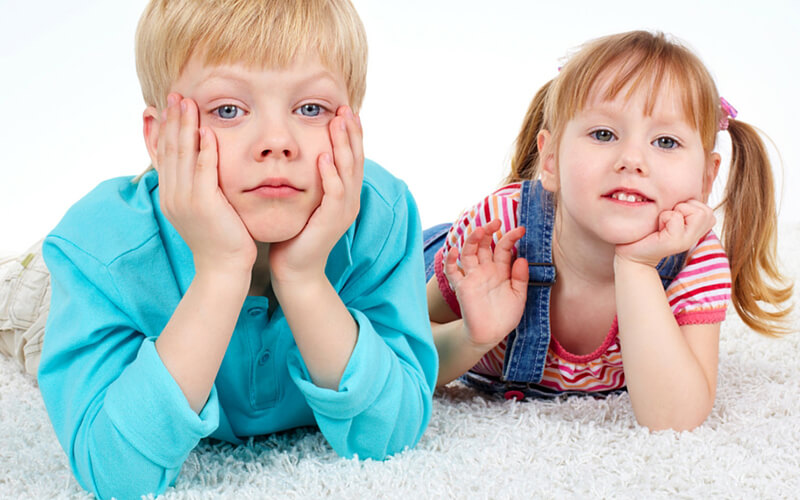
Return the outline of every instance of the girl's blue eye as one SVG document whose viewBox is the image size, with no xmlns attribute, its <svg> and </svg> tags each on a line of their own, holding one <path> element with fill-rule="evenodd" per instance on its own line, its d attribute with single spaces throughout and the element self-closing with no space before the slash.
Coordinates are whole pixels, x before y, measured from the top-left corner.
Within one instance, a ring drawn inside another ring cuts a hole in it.
<svg viewBox="0 0 800 500">
<path fill-rule="evenodd" d="M 595 140 L 602 142 L 611 142 L 614 138 L 614 134 L 610 131 L 605 129 L 601 129 L 595 131 L 590 134 Z"/>
<path fill-rule="evenodd" d="M 673 149 L 679 146 L 676 140 L 670 137 L 660 137 L 653 142 L 658 148 L 667 149 Z"/>
<path fill-rule="evenodd" d="M 242 111 L 238 106 L 230 104 L 226 104 L 219 107 L 214 110 L 217 115 L 218 116 L 223 119 L 228 120 L 236 118 L 241 115 Z"/>
<path fill-rule="evenodd" d="M 309 104 L 305 104 L 301 106 L 297 111 L 302 115 L 308 117 L 315 117 L 319 115 L 322 111 L 321 105 L 311 103 Z"/>
</svg>

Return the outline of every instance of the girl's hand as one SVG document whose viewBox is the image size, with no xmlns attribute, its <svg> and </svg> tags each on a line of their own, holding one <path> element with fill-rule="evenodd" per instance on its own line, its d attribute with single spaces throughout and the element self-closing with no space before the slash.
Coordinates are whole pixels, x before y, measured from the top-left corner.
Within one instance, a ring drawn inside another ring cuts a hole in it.
<svg viewBox="0 0 800 500">
<path fill-rule="evenodd" d="M 323 197 L 320 204 L 311 215 L 306 225 L 298 235 L 288 241 L 272 244 L 270 250 L 270 267 L 273 281 L 277 284 L 288 281 L 295 282 L 322 277 L 327 259 L 332 248 L 354 221 L 359 212 L 364 160 L 363 145 L 363 132 L 359 121 L 348 106 L 341 106 L 328 126 L 333 148 L 333 158 L 328 152 L 319 156 L 318 163 L 322 184 Z"/>
<path fill-rule="evenodd" d="M 658 230 L 638 241 L 616 247 L 616 256 L 626 260 L 655 267 L 662 258 L 688 250 L 713 228 L 716 220 L 712 209 L 706 204 L 697 200 L 689 200 L 678 204 L 671 210 L 664 211 L 659 214 Z"/>
<path fill-rule="evenodd" d="M 159 175 L 159 192 L 161 209 L 191 249 L 197 273 L 229 269 L 236 272 L 246 272 L 248 277 L 256 257 L 257 250 L 254 242 L 243 222 L 220 189 L 218 182 L 218 160 L 216 139 L 212 130 L 206 127 L 199 128 L 199 112 L 195 102 L 173 93 L 168 96 L 168 106 L 159 125 L 156 169 Z"/>
<path fill-rule="evenodd" d="M 449 252 L 445 264 L 445 274 L 454 287 L 469 337 L 474 346 L 487 351 L 508 335 L 518 324 L 523 313 L 527 295 L 528 267 L 525 258 L 518 258 L 512 263 L 512 251 L 515 244 L 523 235 L 525 231 L 524 227 L 519 227 L 505 234 L 499 241 L 493 252 L 491 248 L 492 234 L 500 228 L 500 221 L 495 219 L 484 226 L 478 228 L 467 237 L 461 253 L 461 260 L 463 271 L 457 266 L 457 252 L 453 251 Z"/>
</svg>

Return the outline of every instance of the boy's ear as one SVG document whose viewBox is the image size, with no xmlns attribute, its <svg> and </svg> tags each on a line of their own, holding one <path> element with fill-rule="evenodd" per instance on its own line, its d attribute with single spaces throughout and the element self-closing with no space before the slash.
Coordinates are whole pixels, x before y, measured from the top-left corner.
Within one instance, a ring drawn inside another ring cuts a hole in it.
<svg viewBox="0 0 800 500">
<path fill-rule="evenodd" d="M 703 185 L 703 191 L 704 201 L 707 202 L 713 186 L 714 181 L 718 174 L 721 162 L 721 155 L 713 151 L 709 157 L 704 174 Z"/>
<path fill-rule="evenodd" d="M 143 133 L 145 142 L 153 167 L 157 167 L 157 156 L 158 140 L 160 125 L 160 114 L 156 108 L 152 106 L 148 106 L 143 113 Z"/>
<path fill-rule="evenodd" d="M 541 130 L 537 135 L 537 146 L 539 153 L 539 159 L 541 167 L 540 174 L 543 188 L 551 192 L 558 192 L 558 177 L 555 165 L 555 156 L 552 150 L 552 137 L 548 130 Z"/>
</svg>

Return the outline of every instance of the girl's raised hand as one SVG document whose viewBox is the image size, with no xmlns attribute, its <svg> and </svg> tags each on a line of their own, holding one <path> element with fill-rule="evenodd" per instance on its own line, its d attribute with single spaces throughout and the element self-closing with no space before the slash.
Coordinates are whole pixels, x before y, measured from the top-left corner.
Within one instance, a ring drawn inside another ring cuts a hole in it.
<svg viewBox="0 0 800 500">
<path fill-rule="evenodd" d="M 616 247 L 616 256 L 631 261 L 655 267 L 662 258 L 683 252 L 689 249 L 712 229 L 716 221 L 713 211 L 707 204 L 697 200 L 690 200 L 677 204 L 673 209 L 664 211 L 659 214 L 658 230 L 638 241 Z"/>
<path fill-rule="evenodd" d="M 168 97 L 168 105 L 159 124 L 156 169 L 159 175 L 159 192 L 161 209 L 191 249 L 197 273 L 220 271 L 246 272 L 248 277 L 257 253 L 255 244 L 243 222 L 220 189 L 218 181 L 218 158 L 216 138 L 212 130 L 207 127 L 199 128 L 199 112 L 195 102 L 172 92 Z"/>
<path fill-rule="evenodd" d="M 364 163 L 363 142 L 363 132 L 360 122 L 348 106 L 340 106 L 329 125 L 333 154 L 323 153 L 318 159 L 318 166 L 322 183 L 323 196 L 320 204 L 312 214 L 303 230 L 296 236 L 288 241 L 272 244 L 270 250 L 270 267 L 273 278 L 276 282 L 289 281 L 295 282 L 324 276 L 324 268 L 332 248 L 354 221 L 359 212 Z"/>
<path fill-rule="evenodd" d="M 492 236 L 500 227 L 500 220 L 493 220 L 484 226 L 478 228 L 467 237 L 461 252 L 462 271 L 457 265 L 458 253 L 454 251 L 449 252 L 445 264 L 445 274 L 454 287 L 465 325 L 471 341 L 475 346 L 487 350 L 498 343 L 517 326 L 523 313 L 527 295 L 528 267 L 525 258 L 517 258 L 512 262 L 514 245 L 524 235 L 525 227 L 518 227 L 506 233 L 498 242 L 493 252 L 491 246 Z"/>
</svg>

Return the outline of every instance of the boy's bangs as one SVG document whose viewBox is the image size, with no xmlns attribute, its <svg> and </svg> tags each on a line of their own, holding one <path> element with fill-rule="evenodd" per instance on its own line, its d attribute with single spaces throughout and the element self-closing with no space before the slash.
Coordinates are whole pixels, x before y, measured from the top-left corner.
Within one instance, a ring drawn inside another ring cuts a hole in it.
<svg viewBox="0 0 800 500">
<path fill-rule="evenodd" d="M 341 74 L 347 84 L 351 107 L 357 112 L 364 97 L 366 76 L 367 42 L 361 21 L 349 0 L 176 0 L 171 2 L 152 2 L 143 15 L 137 33 L 137 67 L 146 103 L 161 108 L 165 105 L 168 88 L 179 75 L 193 54 L 202 54 L 205 65 L 240 64 L 257 68 L 286 68 L 295 56 L 312 50 L 329 70 Z"/>
</svg>

